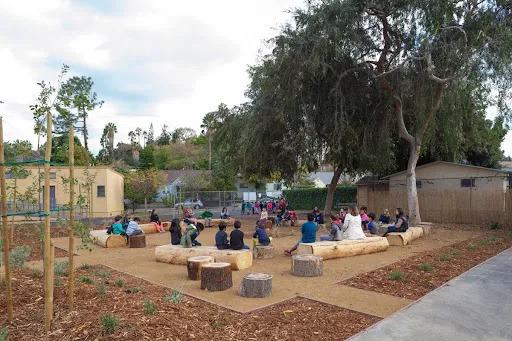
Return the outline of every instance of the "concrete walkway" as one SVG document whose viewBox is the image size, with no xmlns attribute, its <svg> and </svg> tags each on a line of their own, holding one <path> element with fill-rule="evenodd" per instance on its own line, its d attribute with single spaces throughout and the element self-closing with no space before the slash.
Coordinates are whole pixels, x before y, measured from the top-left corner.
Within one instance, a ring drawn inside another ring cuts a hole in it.
<svg viewBox="0 0 512 341">
<path fill-rule="evenodd" d="M 429 340 L 444 341 L 499 340 L 508 341 L 512 340 L 512 248 L 470 270 L 401 311 L 384 320 L 360 334 L 350 339 L 354 341 L 377 340 L 382 341 L 411 340 L 418 341 Z"/>
</svg>

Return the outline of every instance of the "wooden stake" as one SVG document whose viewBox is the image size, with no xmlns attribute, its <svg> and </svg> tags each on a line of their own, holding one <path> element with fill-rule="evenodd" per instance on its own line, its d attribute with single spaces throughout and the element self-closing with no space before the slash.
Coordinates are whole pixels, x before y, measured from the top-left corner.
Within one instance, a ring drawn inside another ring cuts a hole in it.
<svg viewBox="0 0 512 341">
<path fill-rule="evenodd" d="M 14 186 L 13 205 L 13 213 L 16 213 L 16 209 L 17 193 L 17 180 L 15 176 L 14 179 Z M 14 245 L 14 236 L 15 220 L 15 216 L 12 216 L 12 224 L 10 234 L 10 241 L 11 245 Z"/>
<path fill-rule="evenodd" d="M 74 129 L 72 125 L 70 125 L 69 132 L 69 147 L 70 181 L 70 218 L 68 231 L 69 237 L 69 246 L 68 250 L 69 258 L 69 264 L 68 287 L 68 305 L 70 310 L 73 310 L 74 306 L 74 241 L 74 237 L 73 233 L 74 229 L 74 182 L 75 182 L 74 175 Z"/>
<path fill-rule="evenodd" d="M 3 249 L 5 273 L 7 290 L 7 306 L 9 323 L 13 323 L 13 311 L 12 288 L 9 254 L 9 236 L 8 229 L 7 206 L 6 184 L 5 177 L 5 165 L 4 167 L 5 159 L 4 153 L 3 132 L 3 125 L 2 118 L 0 118 L 0 173 L 1 195 L 2 224 L 3 240 Z"/>
<path fill-rule="evenodd" d="M 50 164 L 52 145 L 52 116 L 51 112 L 47 112 L 47 139 L 45 155 L 44 173 L 45 177 L 44 182 L 44 250 L 45 286 L 45 331 L 50 332 L 53 312 L 53 275 L 51 272 L 51 244 L 50 233 L 51 233 L 50 224 Z"/>
</svg>

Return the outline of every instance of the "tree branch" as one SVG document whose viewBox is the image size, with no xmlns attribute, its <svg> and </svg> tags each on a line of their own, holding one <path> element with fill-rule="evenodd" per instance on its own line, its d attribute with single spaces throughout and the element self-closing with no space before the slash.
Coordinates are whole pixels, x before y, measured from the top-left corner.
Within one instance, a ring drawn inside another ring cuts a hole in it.
<svg viewBox="0 0 512 341">
<path fill-rule="evenodd" d="M 422 140 L 426 132 L 431 120 L 436 112 L 438 111 L 441 102 L 442 96 L 445 88 L 445 84 L 439 83 L 438 82 L 435 95 L 433 101 L 432 106 L 426 121 L 423 126 L 422 130 L 419 136 L 419 141 L 423 141 Z"/>
</svg>

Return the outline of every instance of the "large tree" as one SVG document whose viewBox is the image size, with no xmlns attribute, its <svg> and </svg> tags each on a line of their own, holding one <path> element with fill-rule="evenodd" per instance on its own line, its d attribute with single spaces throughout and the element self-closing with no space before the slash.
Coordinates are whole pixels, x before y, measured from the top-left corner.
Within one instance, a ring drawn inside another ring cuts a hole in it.
<svg viewBox="0 0 512 341">
<path fill-rule="evenodd" d="M 202 130 L 202 134 L 206 136 L 208 140 L 208 151 L 209 155 L 208 160 L 208 170 L 212 170 L 212 141 L 215 130 L 219 127 L 219 122 L 218 117 L 224 112 L 229 111 L 228 107 L 223 103 L 218 106 L 217 111 L 206 114 L 203 118 L 201 126 Z"/>
</svg>

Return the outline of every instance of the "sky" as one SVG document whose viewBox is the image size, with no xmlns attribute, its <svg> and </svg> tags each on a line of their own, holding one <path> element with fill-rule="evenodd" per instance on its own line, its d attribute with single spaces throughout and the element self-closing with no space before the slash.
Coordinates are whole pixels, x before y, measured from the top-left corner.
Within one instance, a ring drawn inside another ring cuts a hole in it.
<svg viewBox="0 0 512 341">
<path fill-rule="evenodd" d="M 29 106 L 36 103 L 39 92 L 38 82 L 42 80 L 55 82 L 63 62 L 70 66 L 69 76 L 89 76 L 95 81 L 94 90 L 105 104 L 89 114 L 89 147 L 95 155 L 101 147 L 100 139 L 104 126 L 109 122 L 114 122 L 119 130 L 114 142 L 128 141 L 128 132 L 138 127 L 147 130 L 152 122 L 157 137 L 165 123 L 170 130 L 180 127 L 190 127 L 199 132 L 202 118 L 207 113 L 216 109 L 221 102 L 231 107 L 245 101 L 244 93 L 249 81 L 247 67 L 256 63 L 265 40 L 274 36 L 278 27 L 291 19 L 287 9 L 303 5 L 303 0 L 191 0 L 187 1 L 165 0 L 26 0 L 0 1 L 0 102 L 0 115 L 4 120 L 4 140 L 28 139 L 36 146 L 37 137 L 33 132 L 33 121 Z M 507 155 L 512 155 L 512 134 L 509 133 L 502 147 Z"/>
</svg>

